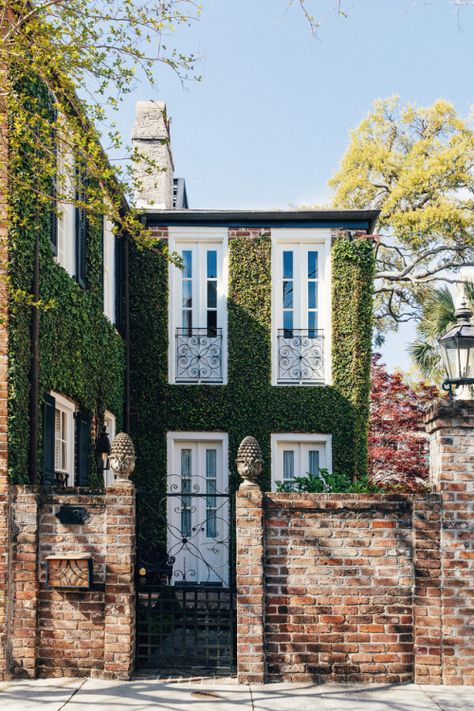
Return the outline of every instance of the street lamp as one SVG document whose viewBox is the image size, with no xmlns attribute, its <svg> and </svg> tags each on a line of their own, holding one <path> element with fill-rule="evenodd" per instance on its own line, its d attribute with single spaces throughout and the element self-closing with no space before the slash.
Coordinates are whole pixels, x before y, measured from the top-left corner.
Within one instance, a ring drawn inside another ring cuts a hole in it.
<svg viewBox="0 0 474 711">
<path fill-rule="evenodd" d="M 443 389 L 449 392 L 451 400 L 453 396 L 453 388 L 462 388 L 458 395 L 459 399 L 466 399 L 470 397 L 469 388 L 463 388 L 474 384 L 474 327 L 471 323 L 472 311 L 467 304 L 465 298 L 455 313 L 457 323 L 445 334 L 438 340 L 440 347 L 443 364 L 448 376 L 443 383 Z"/>
</svg>

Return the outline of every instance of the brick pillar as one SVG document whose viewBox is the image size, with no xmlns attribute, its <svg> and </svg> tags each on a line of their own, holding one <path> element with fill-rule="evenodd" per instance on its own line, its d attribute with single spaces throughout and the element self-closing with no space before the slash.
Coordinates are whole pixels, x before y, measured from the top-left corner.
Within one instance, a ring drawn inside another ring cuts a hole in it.
<svg viewBox="0 0 474 711">
<path fill-rule="evenodd" d="M 135 571 L 136 535 L 135 490 L 133 484 L 127 481 L 106 489 L 106 554 L 105 599 L 104 662 L 104 672 L 102 676 L 106 678 L 129 679 L 133 673 L 135 652 Z"/>
<path fill-rule="evenodd" d="M 436 402 L 427 414 L 425 421 L 430 439 L 430 460 L 432 483 L 441 498 L 441 570 L 442 604 L 441 620 L 442 636 L 441 650 L 442 660 L 442 680 L 443 684 L 474 685 L 474 640 L 472 616 L 474 607 L 474 400 L 449 402 L 445 400 Z"/>
<path fill-rule="evenodd" d="M 413 618 L 414 640 L 414 679 L 417 684 L 442 684 L 441 625 L 441 554 L 440 550 L 441 504 L 440 496 L 435 494 L 414 497 L 413 503 L 414 585 Z"/>
<path fill-rule="evenodd" d="M 237 536 L 236 575 L 237 597 L 237 667 L 238 681 L 245 684 L 256 683 L 263 683 L 265 679 L 264 621 L 264 582 L 263 559 L 264 555 L 263 534 L 263 494 L 257 485 L 242 485 L 236 495 L 236 526 Z"/>
<path fill-rule="evenodd" d="M 35 488 L 24 486 L 16 486 L 12 488 L 11 507 L 11 560 L 9 593 L 10 601 L 8 647 L 10 671 L 15 678 L 34 678 L 36 674 L 37 648 L 38 571 L 38 496 Z"/>
</svg>

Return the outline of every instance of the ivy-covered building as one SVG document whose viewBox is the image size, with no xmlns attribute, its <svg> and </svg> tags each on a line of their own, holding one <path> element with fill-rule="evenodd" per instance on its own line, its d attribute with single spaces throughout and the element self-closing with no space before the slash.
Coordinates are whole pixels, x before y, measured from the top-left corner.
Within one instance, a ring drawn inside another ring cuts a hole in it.
<svg viewBox="0 0 474 711">
<path fill-rule="evenodd" d="M 21 119 L 5 171 L 15 188 L 9 190 L 5 183 L 0 190 L 3 212 L 2 233 L 2 321 L 4 373 L 2 415 L 8 423 L 6 431 L 9 482 L 40 484 L 46 487 L 104 485 L 104 477 L 96 443 L 105 427 L 110 440 L 124 423 L 126 344 L 125 333 L 125 306 L 127 302 L 125 271 L 128 240 L 122 235 L 117 235 L 110 220 L 99 215 L 92 219 L 82 203 L 87 199 L 88 179 L 74 154 L 52 127 L 45 150 L 55 151 L 54 178 L 38 174 L 37 163 L 27 141 L 21 142 Z M 55 116 L 48 93 L 34 81 L 25 82 L 15 90 L 27 92 L 50 117 L 53 128 Z M 55 189 L 64 194 L 66 187 L 75 200 L 58 202 L 47 209 L 38 196 L 41 190 L 50 196 Z M 8 120 L 15 127 L 14 108 Z"/>
<path fill-rule="evenodd" d="M 366 472 L 374 249 L 371 237 L 377 211 L 263 211 L 195 210 L 173 206 L 172 161 L 163 104 L 140 103 L 133 135 L 136 148 L 161 164 L 160 180 L 137 197 L 143 220 L 156 237 L 156 252 L 132 251 L 130 258 L 131 396 L 131 432 L 138 451 L 137 482 L 160 485 L 167 479 L 210 478 L 219 491 L 236 485 L 235 459 L 239 443 L 247 434 L 256 437 L 264 450 L 264 487 L 323 469 L 352 476 Z"/>
</svg>

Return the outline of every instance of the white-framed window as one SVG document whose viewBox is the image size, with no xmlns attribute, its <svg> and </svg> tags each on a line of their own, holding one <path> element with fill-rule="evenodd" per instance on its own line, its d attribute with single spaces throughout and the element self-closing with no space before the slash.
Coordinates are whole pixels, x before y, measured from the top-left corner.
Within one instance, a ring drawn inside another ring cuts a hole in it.
<svg viewBox="0 0 474 711">
<path fill-rule="evenodd" d="M 171 383 L 196 384 L 222 384 L 226 382 L 227 370 L 227 231 L 220 228 L 198 228 L 194 230 L 175 227 L 169 229 L 169 249 L 181 257 L 183 268 L 170 264 L 169 337 L 169 378 Z"/>
<path fill-rule="evenodd" d="M 56 261 L 67 271 L 70 276 L 75 277 L 76 265 L 75 252 L 76 246 L 75 223 L 75 205 L 68 201 L 60 201 L 57 205 L 57 253 L 55 257 Z M 75 161 L 73 151 L 64 139 L 59 138 L 57 145 L 57 191 L 58 195 L 75 200 Z"/>
<path fill-rule="evenodd" d="M 332 472 L 332 435 L 324 434 L 288 433 L 271 434 L 272 478 L 272 490 L 276 490 L 276 482 L 281 481 L 287 484 L 292 484 L 295 478 L 309 475 L 317 475 L 322 468 Z"/>
<path fill-rule="evenodd" d="M 196 583 L 211 583 L 227 586 L 229 582 L 229 536 L 230 516 L 228 490 L 228 434 L 220 432 L 167 432 L 167 439 L 167 551 L 175 558 L 173 583 L 191 582 Z"/>
<path fill-rule="evenodd" d="M 61 395 L 52 391 L 51 395 L 54 399 L 55 403 L 54 418 L 54 469 L 56 474 L 56 478 L 62 480 L 63 485 L 70 486 L 74 486 L 75 456 L 75 437 L 74 416 L 77 408 L 75 403 Z"/>
<path fill-rule="evenodd" d="M 104 416 L 104 425 L 109 438 L 111 445 L 116 434 L 116 418 L 114 414 L 109 411 L 105 411 Z M 104 473 L 104 483 L 106 487 L 113 485 L 114 481 L 114 475 L 110 467 Z"/>
<path fill-rule="evenodd" d="M 330 338 L 331 321 L 330 308 L 330 234 L 327 230 L 285 229 L 272 230 L 273 243 L 272 256 L 272 384 L 277 385 L 318 385 L 330 383 L 331 373 Z"/>
<path fill-rule="evenodd" d="M 104 314 L 108 317 L 112 324 L 115 324 L 115 301 L 116 295 L 115 274 L 116 244 L 116 238 L 112 221 L 104 216 L 103 229 L 103 282 L 104 304 Z"/>
</svg>

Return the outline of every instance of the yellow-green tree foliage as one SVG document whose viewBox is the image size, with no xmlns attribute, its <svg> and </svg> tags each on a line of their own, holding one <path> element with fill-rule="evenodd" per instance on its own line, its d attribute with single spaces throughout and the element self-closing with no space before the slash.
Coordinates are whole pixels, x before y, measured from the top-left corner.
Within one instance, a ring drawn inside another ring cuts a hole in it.
<svg viewBox="0 0 474 711">
<path fill-rule="evenodd" d="M 351 134 L 351 141 L 338 170 L 329 183 L 335 189 L 334 206 L 345 208 L 377 208 L 381 210 L 378 228 L 382 235 L 377 251 L 377 276 L 378 315 L 382 320 L 392 317 L 399 320 L 413 316 L 429 285 L 439 279 L 456 281 L 459 266 L 473 262 L 474 192 L 474 133 L 468 121 L 461 118 L 450 103 L 440 100 L 425 109 L 410 105 L 402 108 L 397 98 L 376 101 L 369 114 Z"/>
</svg>

